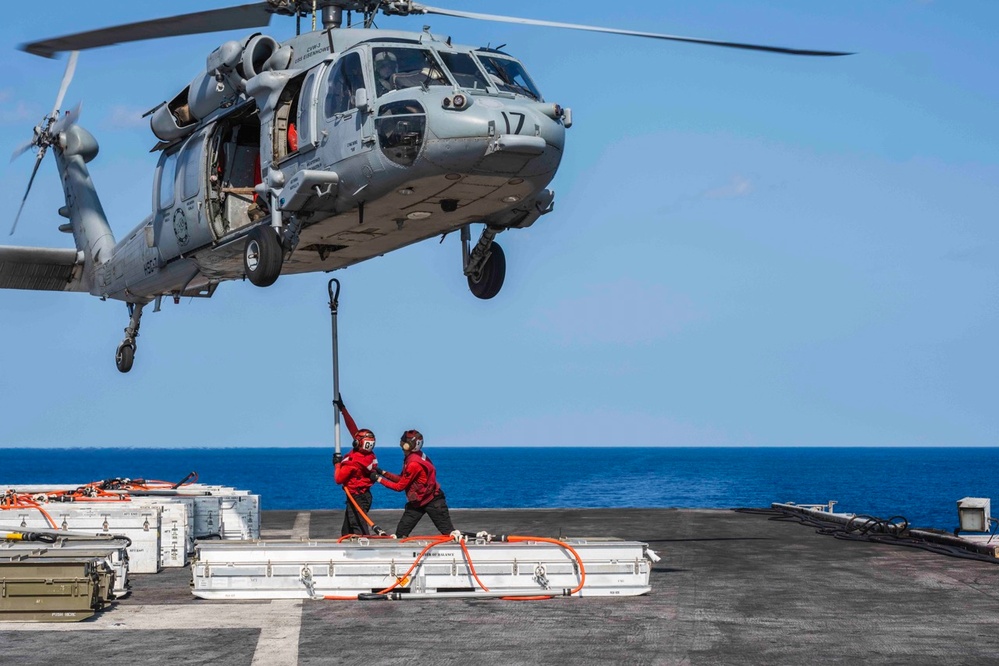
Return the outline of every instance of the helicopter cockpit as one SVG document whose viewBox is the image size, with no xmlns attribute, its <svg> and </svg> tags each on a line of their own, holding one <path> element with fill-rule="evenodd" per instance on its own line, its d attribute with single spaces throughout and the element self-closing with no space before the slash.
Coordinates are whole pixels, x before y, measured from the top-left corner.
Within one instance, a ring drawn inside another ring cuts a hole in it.
<svg viewBox="0 0 999 666">
<path fill-rule="evenodd" d="M 520 62 L 501 52 L 489 49 L 467 51 L 428 47 L 423 44 L 375 44 L 343 53 L 328 72 L 325 102 L 325 118 L 342 117 L 354 112 L 357 91 L 363 88 L 372 91 L 370 83 L 366 86 L 362 63 L 367 64 L 374 76 L 373 97 L 378 100 L 374 121 L 379 146 L 389 160 L 402 166 L 413 165 L 424 141 L 427 125 L 427 112 L 414 90 L 428 91 L 434 88 L 460 88 L 473 94 L 522 96 L 534 101 L 542 101 L 542 96 Z M 312 95 L 312 91 L 305 85 L 301 95 Z"/>
<path fill-rule="evenodd" d="M 478 60 L 489 75 L 491 82 L 498 90 L 527 96 L 537 101 L 542 101 L 542 96 L 528 75 L 520 62 L 506 57 L 502 57 L 493 52 L 478 51 L 476 55 Z"/>
<path fill-rule="evenodd" d="M 380 97 L 393 91 L 423 86 L 442 86 L 450 84 L 441 66 L 430 50 L 423 48 L 389 48 L 379 47 L 372 49 L 372 54 L 376 83 L 376 95 Z"/>
<path fill-rule="evenodd" d="M 455 86 L 468 90 L 485 92 L 496 91 L 520 94 L 541 102 L 542 97 L 521 63 L 497 51 L 481 49 L 473 53 L 427 49 L 423 47 L 374 47 L 371 52 L 376 81 L 375 95 L 380 97 L 397 90 L 416 87 Z"/>
</svg>

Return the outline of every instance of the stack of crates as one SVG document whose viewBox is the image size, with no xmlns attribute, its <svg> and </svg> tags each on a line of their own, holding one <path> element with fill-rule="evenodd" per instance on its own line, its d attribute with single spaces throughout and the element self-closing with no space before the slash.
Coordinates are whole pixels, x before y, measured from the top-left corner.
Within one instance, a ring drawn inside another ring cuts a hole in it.
<svg viewBox="0 0 999 666">
<path fill-rule="evenodd" d="M 225 540 L 259 540 L 260 496 L 227 486 L 189 484 L 180 488 L 143 491 L 115 491 L 129 496 L 130 501 L 88 501 L 48 502 L 41 505 L 55 523 L 55 529 L 103 535 L 119 534 L 131 540 L 128 569 L 133 573 L 154 573 L 164 568 L 185 566 L 198 538 L 211 538 Z M 47 519 L 36 507 L 0 509 L 0 530 L 18 530 L 37 531 L 54 529 Z M 0 484 L 0 492 L 10 489 L 16 492 L 34 494 L 62 490 L 73 490 L 84 484 L 40 485 Z"/>
</svg>

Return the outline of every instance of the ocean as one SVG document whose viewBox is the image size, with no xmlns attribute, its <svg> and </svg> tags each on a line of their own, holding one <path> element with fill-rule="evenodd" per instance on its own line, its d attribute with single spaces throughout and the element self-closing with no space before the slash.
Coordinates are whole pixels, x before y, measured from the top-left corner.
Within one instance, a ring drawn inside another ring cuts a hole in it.
<svg viewBox="0 0 999 666">
<path fill-rule="evenodd" d="M 531 508 L 648 507 L 708 508 L 767 507 L 774 501 L 816 504 L 837 501 L 836 510 L 882 517 L 903 516 L 914 526 L 952 530 L 957 524 L 956 501 L 964 497 L 991 497 L 999 461 L 999 448 L 566 448 L 521 447 L 491 448 L 426 448 L 438 469 L 438 478 L 452 508 Z M 0 493 L 11 484 L 78 483 L 120 477 L 178 481 L 194 470 L 204 483 L 234 486 L 261 495 L 261 509 L 341 509 L 345 501 L 341 490 L 332 483 L 331 448 L 59 449 L 5 449 L 0 449 Z M 402 453 L 396 446 L 376 448 L 380 466 L 393 472 L 401 469 Z M 373 508 L 402 508 L 404 496 L 376 485 Z"/>
</svg>

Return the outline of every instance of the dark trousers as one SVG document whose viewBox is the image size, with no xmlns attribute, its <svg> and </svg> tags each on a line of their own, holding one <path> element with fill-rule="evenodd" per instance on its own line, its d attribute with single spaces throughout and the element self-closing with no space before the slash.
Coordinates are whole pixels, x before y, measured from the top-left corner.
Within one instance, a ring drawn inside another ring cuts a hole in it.
<svg viewBox="0 0 999 666">
<path fill-rule="evenodd" d="M 450 534 L 454 529 L 443 491 L 427 504 L 420 506 L 412 502 L 406 503 L 404 513 L 400 520 L 395 533 L 398 538 L 403 538 L 409 536 L 424 514 L 428 515 L 441 534 Z"/>
<path fill-rule="evenodd" d="M 356 510 L 348 498 L 344 498 L 346 505 L 344 520 L 341 531 L 341 535 L 359 534 L 366 535 L 370 533 L 368 524 L 358 515 Z M 370 510 L 372 503 L 372 496 L 369 490 L 353 496 L 353 498 L 361 509 L 366 513 Z"/>
</svg>

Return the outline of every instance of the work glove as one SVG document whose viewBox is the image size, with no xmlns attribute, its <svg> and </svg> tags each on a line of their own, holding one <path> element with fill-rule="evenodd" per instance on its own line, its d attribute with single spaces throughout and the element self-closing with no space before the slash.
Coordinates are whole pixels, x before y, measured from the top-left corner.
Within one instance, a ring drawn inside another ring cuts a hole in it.
<svg viewBox="0 0 999 666">
<path fill-rule="evenodd" d="M 335 452 L 332 457 L 332 461 L 334 465 L 337 465 L 341 463 L 343 457 L 341 453 L 339 452 Z"/>
<path fill-rule="evenodd" d="M 382 476 L 381 471 L 376 469 L 370 473 L 369 477 L 372 482 L 379 482 Z"/>
</svg>

